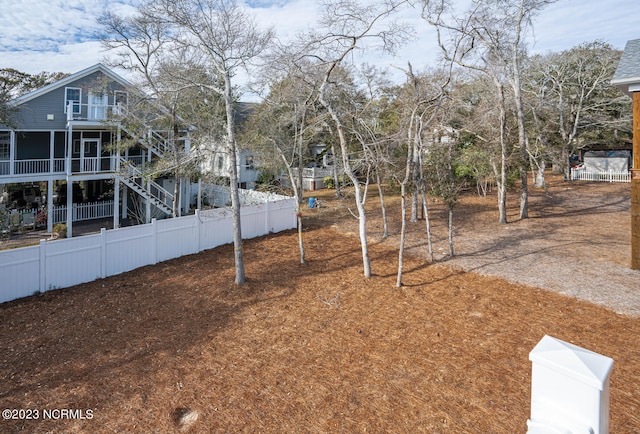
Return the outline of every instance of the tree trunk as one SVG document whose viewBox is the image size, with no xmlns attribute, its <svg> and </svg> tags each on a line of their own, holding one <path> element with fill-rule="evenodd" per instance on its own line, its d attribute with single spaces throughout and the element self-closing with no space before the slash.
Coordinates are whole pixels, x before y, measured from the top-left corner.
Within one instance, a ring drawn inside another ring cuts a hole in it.
<svg viewBox="0 0 640 434">
<path fill-rule="evenodd" d="M 371 270 L 370 259 L 368 253 L 368 244 L 366 228 L 366 214 L 360 184 L 351 167 L 348 154 L 347 143 L 341 121 L 333 107 L 325 98 L 324 94 L 327 82 L 326 80 L 320 87 L 319 92 L 319 100 L 328 112 L 335 124 L 337 129 L 344 171 L 354 185 L 355 201 L 358 212 L 359 228 L 359 232 L 362 254 L 364 278 L 371 278 Z M 338 183 L 335 188 L 338 189 Z"/>
<path fill-rule="evenodd" d="M 546 163 L 544 159 L 542 159 L 542 160 L 538 166 L 536 172 L 535 182 L 534 186 L 537 188 L 545 188 L 546 186 L 545 177 Z"/>
<path fill-rule="evenodd" d="M 518 130 L 519 150 L 519 162 L 518 167 L 521 181 L 520 204 L 520 219 L 524 219 L 528 218 L 528 169 L 527 136 L 525 126 L 525 118 L 522 98 L 520 58 L 519 42 L 520 38 L 520 26 L 518 26 L 517 37 L 512 50 L 513 54 L 512 84 L 516 108 L 516 114 Z M 521 6 L 519 13 L 520 20 L 523 18 L 523 11 Z"/>
<path fill-rule="evenodd" d="M 300 263 L 303 264 L 305 263 L 305 252 L 303 238 L 303 225 L 302 216 L 299 202 L 296 207 L 296 211 L 298 226 L 298 235 L 300 255 Z"/>
<path fill-rule="evenodd" d="M 419 198 L 419 192 L 417 188 L 416 189 L 417 185 L 414 185 L 414 188 L 412 189 L 411 198 L 411 216 L 410 221 L 413 222 L 417 222 L 418 220 Z"/>
<path fill-rule="evenodd" d="M 340 198 L 342 196 L 340 178 L 338 174 L 338 170 L 337 159 L 335 151 L 335 146 L 332 142 L 331 147 L 331 151 L 333 155 L 333 171 L 332 171 L 334 179 L 334 183 L 336 191 L 335 192 L 335 196 L 336 198 Z"/>
<path fill-rule="evenodd" d="M 406 187 L 412 174 L 413 164 L 412 152 L 415 147 L 415 142 L 416 138 L 413 128 L 413 115 L 407 133 L 407 154 L 404 178 L 401 180 L 401 232 L 398 259 L 398 266 L 396 286 L 401 288 L 402 284 L 403 264 L 404 250 L 406 235 L 407 207 L 407 194 Z"/>
<path fill-rule="evenodd" d="M 455 254 L 454 250 L 453 237 L 453 206 L 449 204 L 448 209 L 448 233 L 449 251 L 449 255 L 452 259 L 453 258 Z"/>
<path fill-rule="evenodd" d="M 297 185 L 294 173 L 290 166 L 284 153 L 276 146 L 281 157 L 284 161 L 288 176 L 294 191 L 294 196 L 296 199 L 296 205 L 295 212 L 297 217 L 298 239 L 300 254 L 300 263 L 305 264 L 305 253 L 303 239 L 303 224 L 301 204 L 302 204 L 302 196 L 301 191 Z M 303 171 L 299 170 L 298 172 L 299 176 Z"/>
<path fill-rule="evenodd" d="M 398 260 L 398 267 L 396 284 L 397 288 L 402 286 L 403 261 L 404 253 L 404 249 L 406 234 L 407 207 L 406 204 L 406 182 L 401 183 L 401 228 L 399 249 Z"/>
<path fill-rule="evenodd" d="M 227 130 L 227 148 L 229 155 L 231 164 L 230 177 L 230 187 L 233 216 L 233 235 L 234 251 L 235 273 L 235 284 L 244 284 L 246 281 L 242 246 L 241 217 L 240 213 L 241 209 L 239 196 L 237 154 L 237 150 L 235 138 L 235 126 L 231 79 L 228 71 L 224 76 L 225 80 L 225 98 Z"/>
<path fill-rule="evenodd" d="M 381 209 L 383 221 L 383 238 L 388 238 L 388 224 L 384 196 L 384 192 L 382 187 L 379 172 L 376 168 L 376 181 L 378 186 L 378 190 L 380 199 Z"/>
<path fill-rule="evenodd" d="M 179 211 L 180 207 L 179 202 L 180 201 L 179 186 L 178 180 L 176 177 L 174 184 L 174 190 L 173 192 L 174 196 L 172 204 L 172 209 L 173 217 L 178 217 L 180 216 Z"/>
<path fill-rule="evenodd" d="M 426 191 L 423 195 L 423 201 L 422 205 L 425 218 L 426 225 L 427 241 L 429 257 L 432 263 L 434 259 L 434 254 L 432 238 L 430 220 L 427 203 Z"/>
<path fill-rule="evenodd" d="M 500 175 L 498 183 L 498 197 L 499 219 L 500 224 L 507 224 L 507 162 L 508 152 L 506 140 L 506 110 L 505 103 L 504 88 L 502 84 L 496 81 L 497 89 L 498 87 L 500 120 L 500 138 L 501 152 Z"/>
</svg>

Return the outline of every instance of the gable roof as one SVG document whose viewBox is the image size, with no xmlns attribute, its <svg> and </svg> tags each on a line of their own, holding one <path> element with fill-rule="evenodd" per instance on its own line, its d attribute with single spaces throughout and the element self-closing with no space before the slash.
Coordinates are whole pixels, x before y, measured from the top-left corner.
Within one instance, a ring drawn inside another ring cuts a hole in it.
<svg viewBox="0 0 640 434">
<path fill-rule="evenodd" d="M 627 42 L 616 71 L 611 81 L 611 84 L 619 88 L 624 92 L 631 94 L 633 90 L 629 87 L 633 86 L 638 88 L 634 90 L 640 90 L 640 39 L 635 39 Z"/>
<path fill-rule="evenodd" d="M 108 77 L 126 87 L 131 87 L 132 85 L 126 80 L 102 64 L 98 63 L 90 67 L 70 75 L 62 79 L 23 95 L 11 101 L 10 104 L 15 105 L 19 105 L 34 99 L 49 92 L 67 85 L 77 80 L 95 73 L 97 72 L 101 72 Z"/>
</svg>

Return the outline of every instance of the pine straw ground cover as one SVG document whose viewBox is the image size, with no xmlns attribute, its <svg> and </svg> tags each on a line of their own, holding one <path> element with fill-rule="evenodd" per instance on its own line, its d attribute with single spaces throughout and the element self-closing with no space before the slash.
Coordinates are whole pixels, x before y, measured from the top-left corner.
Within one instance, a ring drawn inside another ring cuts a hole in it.
<svg viewBox="0 0 640 434">
<path fill-rule="evenodd" d="M 397 252 L 384 242 L 370 245 L 374 277 L 363 279 L 359 241 L 341 231 L 341 222 L 349 216 L 343 201 L 331 207 L 330 192 L 324 192 L 326 208 L 307 210 L 306 264 L 300 265 L 295 231 L 248 240 L 245 245 L 248 284 L 238 287 L 233 284 L 233 252 L 230 245 L 117 276 L 0 305 L 0 408 L 40 410 L 40 420 L 1 420 L 0 432 L 109 433 L 230 432 L 524 433 L 530 409 L 531 350 L 546 333 L 611 357 L 615 360 L 611 378 L 610 433 L 640 433 L 640 319 L 551 292 L 412 258 L 406 258 L 404 288 L 395 288 Z M 85 419 L 43 420 L 43 409 L 82 409 Z M 464 214 L 465 201 L 461 202 L 458 215 Z"/>
</svg>

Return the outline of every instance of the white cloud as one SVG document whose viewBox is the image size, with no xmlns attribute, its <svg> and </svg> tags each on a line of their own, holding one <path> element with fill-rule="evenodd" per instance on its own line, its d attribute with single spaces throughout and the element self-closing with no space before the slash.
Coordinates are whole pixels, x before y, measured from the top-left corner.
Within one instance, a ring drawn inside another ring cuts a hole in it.
<svg viewBox="0 0 640 434">
<path fill-rule="evenodd" d="M 254 1 L 247 2 L 252 5 L 251 9 L 256 19 L 264 28 L 273 27 L 276 31 L 279 37 L 284 40 L 289 40 L 295 37 L 299 32 L 303 31 L 313 24 L 318 13 L 318 5 L 314 2 L 306 0 L 278 1 Z"/>
<path fill-rule="evenodd" d="M 100 46 L 96 36 L 99 29 L 96 21 L 98 16 L 108 7 L 112 10 L 124 11 L 136 0 L 114 0 L 107 2 L 100 0 L 26 0 L 17 2 L 13 0 L 0 0 L 0 29 L 0 67 L 8 67 L 30 73 L 45 71 L 75 72 L 87 66 L 97 63 L 101 57 Z"/>
<path fill-rule="evenodd" d="M 591 42 L 597 40 L 608 42 L 616 49 L 624 49 L 627 40 L 640 38 L 640 30 L 637 25 L 637 18 L 640 14 L 640 2 L 636 0 L 609 0 L 605 1 L 591 0 L 564 0 L 551 5 L 545 9 L 535 22 L 535 43 L 533 48 L 536 52 L 559 51 L 571 48 L 584 42 Z"/>
<path fill-rule="evenodd" d="M 45 71 L 75 72 L 98 62 L 104 56 L 96 35 L 99 30 L 96 19 L 106 8 L 117 13 L 131 13 L 138 0 L 0 0 L 0 68 L 8 67 L 30 73 Z M 532 42 L 535 52 L 556 51 L 570 48 L 580 43 L 600 39 L 610 42 L 615 48 L 623 49 L 627 40 L 640 38 L 636 21 L 640 13 L 640 0 L 561 0 L 546 8 L 536 20 Z M 244 0 L 245 4 L 249 5 L 259 24 L 265 28 L 273 25 L 281 41 L 293 40 L 298 33 L 312 28 L 318 16 L 318 1 L 300 0 Z M 392 65 L 403 67 L 410 61 L 416 69 L 434 64 L 439 55 L 435 42 L 435 32 L 420 18 L 418 10 L 406 10 L 403 15 L 404 20 L 413 24 L 417 35 L 414 41 L 399 50 L 395 57 L 384 55 L 367 50 L 362 59 L 386 68 Z M 395 75 L 402 77 L 402 73 L 393 70 Z"/>
</svg>

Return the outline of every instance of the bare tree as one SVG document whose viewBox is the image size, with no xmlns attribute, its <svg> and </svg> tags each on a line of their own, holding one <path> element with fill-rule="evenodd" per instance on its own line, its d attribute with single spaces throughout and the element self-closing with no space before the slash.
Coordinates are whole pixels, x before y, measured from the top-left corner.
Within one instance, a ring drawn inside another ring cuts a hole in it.
<svg viewBox="0 0 640 434">
<path fill-rule="evenodd" d="M 273 35 L 271 30 L 262 31 L 251 16 L 234 0 L 154 0 L 138 8 L 139 16 L 138 22 L 143 24 L 139 39 L 143 41 L 142 47 L 138 46 L 136 41 L 126 40 L 123 45 L 126 53 L 123 62 L 133 65 L 146 76 L 154 62 L 173 67 L 164 71 L 172 73 L 175 80 L 184 79 L 182 86 L 217 93 L 225 104 L 225 149 L 231 162 L 230 180 L 234 235 L 235 284 L 243 284 L 245 280 L 244 261 L 240 217 L 236 133 L 234 106 L 237 97 L 232 80 L 239 70 L 258 57 L 270 45 Z M 188 74 L 184 76 L 179 73 L 181 65 L 201 71 L 199 75 Z"/>
<path fill-rule="evenodd" d="M 301 206 L 303 202 L 303 170 L 307 161 L 308 146 L 315 136 L 317 129 L 313 120 L 317 117 L 317 89 L 311 79 L 295 74 L 296 70 L 287 72 L 285 78 L 274 77 L 270 80 L 268 95 L 256 109 L 250 119 L 250 127 L 243 132 L 243 136 L 267 159 L 262 161 L 262 166 L 274 166 L 278 172 L 283 168 L 286 172 L 296 201 L 296 212 L 298 224 L 298 235 L 301 264 L 305 262 L 303 235 L 303 216 Z M 275 156 L 269 161 L 268 155 Z"/>
<path fill-rule="evenodd" d="M 401 233 L 398 258 L 398 268 L 396 284 L 399 288 L 402 284 L 404 250 L 406 238 L 408 188 L 411 182 L 412 192 L 412 203 L 421 196 L 421 205 L 425 217 L 427 242 L 430 257 L 433 261 L 433 249 L 423 170 L 422 157 L 426 150 L 424 140 L 430 130 L 434 127 L 433 123 L 439 112 L 441 102 L 446 96 L 446 88 L 450 80 L 451 69 L 443 73 L 434 71 L 419 75 L 415 74 L 410 62 L 406 71 L 407 82 L 399 92 L 398 102 L 401 114 L 405 159 L 403 174 L 399 180 L 401 188 Z M 418 205 L 411 205 L 414 210 Z"/>
<path fill-rule="evenodd" d="M 297 60 L 308 59 L 315 59 L 314 63 L 322 73 L 322 79 L 318 91 L 319 101 L 328 113 L 337 134 L 343 168 L 354 187 L 363 262 L 364 276 L 368 278 L 371 274 L 370 258 L 369 258 L 363 190 L 364 186 L 354 169 L 350 154 L 349 144 L 342 115 L 333 96 L 339 89 L 339 83 L 336 78 L 349 60 L 354 51 L 364 48 L 368 41 L 381 43 L 384 50 L 391 51 L 408 36 L 408 28 L 386 21 L 390 17 L 408 2 L 403 0 L 397 1 L 381 1 L 371 4 L 356 0 L 327 0 L 322 3 L 323 8 L 317 31 L 309 33 L 304 39 L 304 44 L 299 48 Z M 370 45 L 368 49 L 375 49 Z"/>
<path fill-rule="evenodd" d="M 538 139 L 549 147 L 554 141 L 561 144 L 560 149 L 548 149 L 556 162 L 564 171 L 566 180 L 570 177 L 569 156 L 587 142 L 579 139 L 588 137 L 592 140 L 615 141 L 614 135 L 617 130 L 629 125 L 629 119 L 618 115 L 629 111 L 620 109 L 627 101 L 608 84 L 614 73 L 620 53 L 604 42 L 596 41 L 588 43 L 584 43 L 565 51 L 536 57 L 532 60 L 525 86 L 533 115 L 535 130 L 538 134 Z M 610 131 L 610 137 L 602 138 L 602 131 Z"/>
<path fill-rule="evenodd" d="M 423 17 L 437 28 L 440 44 L 446 57 L 465 67 L 480 71 L 490 76 L 495 84 L 496 94 L 505 95 L 504 86 L 511 86 L 513 100 L 516 108 L 515 115 L 518 129 L 520 183 L 520 218 L 528 218 L 528 199 L 527 174 L 528 160 L 524 110 L 522 96 L 522 62 L 526 54 L 526 33 L 532 26 L 532 19 L 541 9 L 557 0 L 480 0 L 472 3 L 471 7 L 463 13 L 455 11 L 449 0 L 423 0 Z M 446 32 L 449 38 L 444 38 L 442 32 Z"/>
<path fill-rule="evenodd" d="M 394 137 L 397 133 L 394 128 L 389 132 L 389 125 L 385 125 L 381 118 L 385 116 L 389 109 L 388 102 L 393 93 L 391 83 L 388 78 L 387 71 L 364 63 L 356 72 L 362 85 L 361 104 L 354 105 L 353 120 L 351 124 L 351 134 L 363 150 L 362 157 L 366 173 L 365 182 L 368 182 L 370 178 L 374 178 L 377 187 L 383 222 L 383 238 L 389 237 L 389 229 L 383 184 L 382 180 L 391 173 L 392 157 Z"/>
<path fill-rule="evenodd" d="M 145 167 L 136 169 L 147 181 L 164 174 L 170 174 L 177 180 L 191 175 L 193 167 L 190 152 L 184 140 L 188 127 L 179 113 L 193 100 L 185 97 L 185 86 L 172 78 L 177 74 L 168 56 L 165 60 L 163 52 L 171 51 L 172 42 L 166 37 L 167 27 L 166 23 L 151 19 L 147 14 L 147 9 L 141 8 L 138 14 L 125 18 L 109 12 L 102 15 L 98 21 L 104 31 L 103 44 L 111 55 L 104 62 L 110 65 L 134 72 L 135 88 L 130 90 L 126 105 L 111 113 L 122 126 L 127 135 L 119 143 L 120 153 L 143 142 L 147 143 L 150 153 L 162 154 L 162 158 L 146 162 Z M 180 216 L 180 196 L 179 182 L 174 182 L 172 213 L 173 217 Z"/>
</svg>

